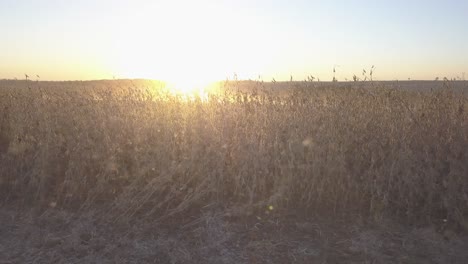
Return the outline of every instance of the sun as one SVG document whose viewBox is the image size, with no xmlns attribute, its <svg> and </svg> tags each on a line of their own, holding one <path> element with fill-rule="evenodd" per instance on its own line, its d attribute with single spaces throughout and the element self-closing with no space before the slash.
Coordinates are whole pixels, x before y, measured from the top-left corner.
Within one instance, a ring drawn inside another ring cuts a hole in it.
<svg viewBox="0 0 468 264">
<path fill-rule="evenodd" d="M 164 80 L 166 87 L 172 94 L 177 95 L 181 95 L 187 97 L 191 97 L 195 96 L 202 97 L 206 97 L 210 87 L 214 81 L 212 80 L 204 79 L 195 77 L 189 78 L 180 77 L 179 79 Z"/>
<path fill-rule="evenodd" d="M 179 94 L 191 94 L 202 88 L 202 84 L 201 86 L 197 81 L 193 80 L 182 79 L 180 80 L 176 80 L 168 81 L 164 80 L 165 83 L 167 88 L 173 92 Z"/>
<path fill-rule="evenodd" d="M 142 79 L 151 79 L 165 82 L 167 87 L 176 94 L 192 94 L 204 89 L 212 83 L 222 81 L 235 75 L 242 79 L 252 79 L 262 74 L 271 67 L 273 60 L 271 56 L 276 53 L 269 43 L 278 43 L 276 36 L 262 32 L 255 22 L 230 16 L 230 7 L 219 4 L 217 11 L 204 7 L 197 2 L 190 2 L 184 3 L 184 8 L 180 9 L 180 5 L 171 1 L 151 1 L 142 9 L 144 13 L 138 13 L 123 22 L 116 22 L 116 26 L 110 28 L 109 39 L 104 43 L 110 43 L 105 48 L 103 56 L 106 68 L 119 78 Z M 262 36 L 261 41 L 252 41 L 259 38 L 258 33 Z"/>
<path fill-rule="evenodd" d="M 149 47 L 131 48 L 127 51 L 119 54 L 119 60 L 114 60 L 113 65 L 117 73 L 116 75 L 122 78 L 141 79 L 149 79 L 161 81 L 165 84 L 165 88 L 175 95 L 195 96 L 205 92 L 215 83 L 226 79 L 227 71 L 222 68 L 222 63 L 214 58 L 214 55 L 207 48 L 200 45 L 194 45 L 183 48 L 165 47 L 153 50 Z M 166 50 L 165 54 L 160 50 Z"/>
<path fill-rule="evenodd" d="M 160 70 L 160 74 L 159 78 L 166 84 L 166 88 L 170 89 L 173 93 L 184 94 L 193 94 L 205 89 L 213 82 L 217 81 L 217 77 L 213 73 L 213 69 L 209 63 L 195 63 L 200 60 L 191 56 L 186 56 L 186 60 L 177 60 L 178 63 L 171 63 L 171 60 L 167 60 L 166 67 Z"/>
</svg>

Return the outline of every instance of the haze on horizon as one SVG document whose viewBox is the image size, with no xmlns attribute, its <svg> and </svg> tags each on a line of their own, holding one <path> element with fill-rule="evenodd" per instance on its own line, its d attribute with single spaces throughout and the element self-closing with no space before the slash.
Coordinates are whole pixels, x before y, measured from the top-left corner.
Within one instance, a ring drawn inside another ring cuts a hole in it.
<svg viewBox="0 0 468 264">
<path fill-rule="evenodd" d="M 374 78 L 378 80 L 413 79 L 432 80 L 436 77 L 468 78 L 468 21 L 468 1 L 401 0 L 391 1 L 376 0 L 328 1 L 297 0 L 289 1 L 260 0 L 216 1 L 151 1 L 147 0 L 119 1 L 102 0 L 64 1 L 2 0 L 0 6 L 0 78 L 24 78 L 24 74 L 40 75 L 42 80 L 81 80 L 123 78 L 142 78 L 174 81 L 187 80 L 188 84 L 222 80 L 236 73 L 240 79 L 289 80 L 290 76 L 299 81 L 310 75 L 329 81 L 333 75 L 332 69 L 336 66 L 338 80 L 351 79 L 354 74 L 361 76 L 361 70 L 376 66 Z"/>
</svg>

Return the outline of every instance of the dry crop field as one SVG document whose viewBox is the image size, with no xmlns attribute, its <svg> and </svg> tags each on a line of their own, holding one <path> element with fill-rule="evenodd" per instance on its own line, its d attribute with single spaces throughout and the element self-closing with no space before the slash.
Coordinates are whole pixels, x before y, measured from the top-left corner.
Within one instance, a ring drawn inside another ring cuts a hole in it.
<svg viewBox="0 0 468 264">
<path fill-rule="evenodd" d="M 468 96 L 466 84 L 439 81 L 434 89 L 400 89 L 393 83 L 369 83 L 321 84 L 306 82 L 271 84 L 230 81 L 216 93 L 194 97 L 175 96 L 163 88 L 161 83 L 143 80 L 62 82 L 0 81 L 0 263 L 92 263 L 421 263 L 464 263 L 468 257 Z"/>
</svg>

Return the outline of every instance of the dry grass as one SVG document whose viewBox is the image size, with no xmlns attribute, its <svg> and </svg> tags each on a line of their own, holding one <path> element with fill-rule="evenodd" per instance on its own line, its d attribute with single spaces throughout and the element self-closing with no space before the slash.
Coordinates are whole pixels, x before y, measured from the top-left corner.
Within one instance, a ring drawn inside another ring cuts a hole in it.
<svg viewBox="0 0 468 264">
<path fill-rule="evenodd" d="M 167 220 L 185 223 L 210 208 L 222 209 L 228 216 L 271 215 L 324 215 L 380 219 L 387 215 L 397 215 L 401 219 L 412 221 L 435 221 L 444 218 L 466 229 L 468 217 L 468 96 L 445 87 L 428 93 L 381 87 L 305 87 L 311 84 L 293 85 L 290 90 L 268 90 L 257 83 L 254 89 L 244 89 L 245 83 L 229 83 L 228 92 L 211 96 L 209 101 L 185 100 L 169 95 L 154 82 L 140 81 L 103 82 L 36 83 L 28 82 L 3 82 L 0 92 L 0 199 L 4 203 L 41 208 L 54 207 L 74 210 L 100 209 L 100 215 L 118 221 L 128 221 L 135 217 L 162 222 Z"/>
</svg>

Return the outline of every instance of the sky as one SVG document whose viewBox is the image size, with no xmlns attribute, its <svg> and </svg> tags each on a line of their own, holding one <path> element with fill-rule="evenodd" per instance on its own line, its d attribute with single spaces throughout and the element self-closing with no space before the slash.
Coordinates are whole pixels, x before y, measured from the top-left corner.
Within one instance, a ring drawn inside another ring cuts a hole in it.
<svg viewBox="0 0 468 264">
<path fill-rule="evenodd" d="M 389 1 L 375 0 L 320 1 L 312 0 L 270 0 L 200 1 L 100 0 L 63 1 L 55 0 L 0 0 L 0 78 L 23 79 L 25 74 L 44 80 L 79 80 L 125 78 L 144 78 L 166 80 L 188 85 L 231 78 L 235 75 L 240 79 L 285 80 L 301 80 L 310 75 L 325 80 L 332 80 L 334 66 L 338 80 L 352 79 L 354 73 L 360 78 L 363 69 L 369 70 L 375 64 L 374 80 L 393 80 L 449 78 L 468 78 L 468 1 L 398 0 Z"/>
</svg>

